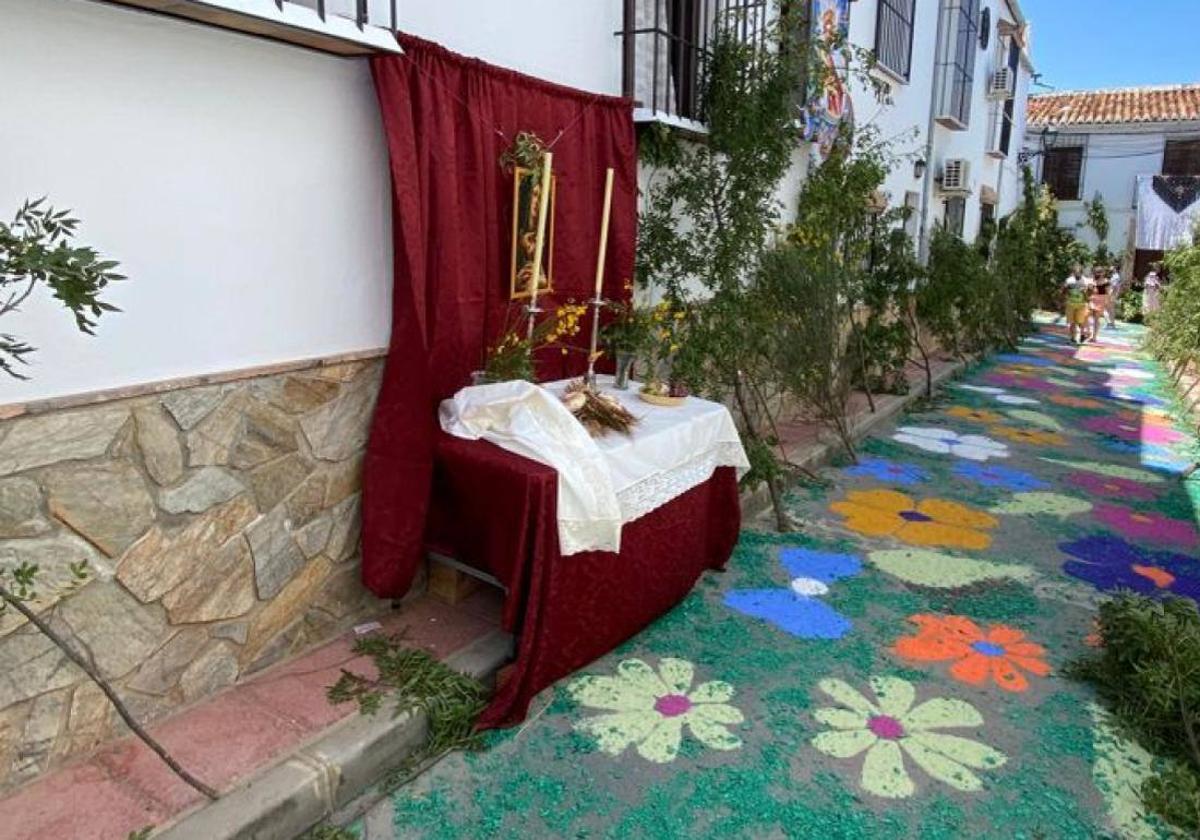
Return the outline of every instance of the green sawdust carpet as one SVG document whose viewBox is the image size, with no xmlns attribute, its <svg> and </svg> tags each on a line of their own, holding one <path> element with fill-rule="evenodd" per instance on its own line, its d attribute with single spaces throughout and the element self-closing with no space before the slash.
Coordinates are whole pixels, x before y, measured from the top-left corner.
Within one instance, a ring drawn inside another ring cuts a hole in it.
<svg viewBox="0 0 1200 840">
<path fill-rule="evenodd" d="M 451 757 L 393 797 L 397 837 L 510 837 L 1086 838 L 1167 836 L 1140 808 L 1136 792 L 1153 759 L 1117 731 L 1086 689 L 1059 676 L 1063 666 L 1091 645 L 1096 603 L 1121 588 L 1200 598 L 1196 484 L 1177 478 L 1196 455 L 1175 415 L 1170 383 L 1160 368 L 1135 349 L 1136 333 L 1125 329 L 1102 344 L 1075 348 L 1047 329 L 1012 354 L 996 357 L 935 401 L 863 444 L 859 465 L 827 470 L 828 486 L 800 488 L 788 500 L 798 534 L 746 530 L 725 574 L 709 574 L 680 606 L 620 649 L 546 692 L 523 727 L 490 735 L 485 752 Z"/>
</svg>

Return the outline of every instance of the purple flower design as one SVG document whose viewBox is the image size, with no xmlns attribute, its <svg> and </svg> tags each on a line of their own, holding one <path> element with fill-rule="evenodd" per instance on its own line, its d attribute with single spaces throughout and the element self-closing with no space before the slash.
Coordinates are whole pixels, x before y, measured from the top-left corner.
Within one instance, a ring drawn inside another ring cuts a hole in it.
<svg viewBox="0 0 1200 840">
<path fill-rule="evenodd" d="M 844 473 L 849 476 L 860 477 L 869 477 L 881 482 L 908 486 L 918 483 L 928 481 L 930 475 L 924 470 L 915 466 L 877 457 L 861 457 L 858 464 L 845 469 Z"/>
<path fill-rule="evenodd" d="M 1026 492 L 1040 490 L 1049 487 L 1049 483 L 1023 471 L 1001 466 L 961 461 L 956 464 L 953 472 L 955 476 L 986 487 L 998 487 L 1015 492 Z"/>
<path fill-rule="evenodd" d="M 1065 573 L 1090 583 L 1102 592 L 1129 590 L 1153 597 L 1172 595 L 1184 597 L 1200 602 L 1200 563 L 1186 555 L 1145 549 L 1112 536 L 1092 536 L 1059 545 L 1060 550 L 1074 558 L 1064 563 L 1062 568 Z"/>
</svg>

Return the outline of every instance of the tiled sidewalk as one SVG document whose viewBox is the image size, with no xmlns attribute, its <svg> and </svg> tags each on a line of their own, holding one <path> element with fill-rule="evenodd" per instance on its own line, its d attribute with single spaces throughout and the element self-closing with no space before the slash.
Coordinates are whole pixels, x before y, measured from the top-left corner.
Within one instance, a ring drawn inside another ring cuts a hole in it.
<svg viewBox="0 0 1200 840">
<path fill-rule="evenodd" d="M 333 706 L 325 699 L 325 689 L 336 681 L 342 668 L 372 674 L 371 662 L 351 654 L 352 632 L 300 656 L 293 658 L 149 727 L 151 732 L 186 769 L 222 793 L 308 743 L 354 712 L 351 705 Z M 148 826 L 161 826 L 200 803 L 203 797 L 181 781 L 141 742 L 130 736 L 106 746 L 88 758 L 45 776 L 0 801 L 0 840 L 125 840 L 130 832 Z M 452 607 L 425 595 L 378 619 L 388 633 L 404 631 L 413 646 L 423 648 L 443 659 L 495 631 L 499 623 L 500 598 L 495 590 L 484 589 Z"/>
</svg>

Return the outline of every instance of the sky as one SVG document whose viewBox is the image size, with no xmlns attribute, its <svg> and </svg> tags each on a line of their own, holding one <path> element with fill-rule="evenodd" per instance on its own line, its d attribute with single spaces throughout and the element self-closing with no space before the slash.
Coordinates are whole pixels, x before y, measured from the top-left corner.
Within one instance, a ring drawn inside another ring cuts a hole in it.
<svg viewBox="0 0 1200 840">
<path fill-rule="evenodd" d="M 1042 83 L 1058 90 L 1070 90 L 1200 82 L 1200 50 L 1196 46 L 1200 31 L 1200 0 L 1020 0 L 1021 7 L 1032 24 L 1033 56 Z M 1047 88 L 1035 87 L 1034 92 L 1047 92 Z"/>
</svg>

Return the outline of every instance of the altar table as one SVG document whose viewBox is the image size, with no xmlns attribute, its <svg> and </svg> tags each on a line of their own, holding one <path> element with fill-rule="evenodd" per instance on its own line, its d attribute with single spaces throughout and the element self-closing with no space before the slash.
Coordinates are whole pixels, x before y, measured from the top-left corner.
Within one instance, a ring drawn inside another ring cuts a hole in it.
<svg viewBox="0 0 1200 840">
<path fill-rule="evenodd" d="M 620 552 L 588 551 L 564 556 L 560 551 L 557 524 L 557 473 L 552 467 L 524 458 L 483 440 L 463 440 L 440 431 L 436 447 L 434 485 L 426 547 L 496 577 L 507 590 L 502 626 L 517 636 L 517 657 L 510 677 L 501 685 L 479 721 L 482 728 L 513 725 L 524 719 L 530 702 L 538 692 L 628 640 L 683 599 L 704 571 L 723 568 L 736 544 L 741 524 L 736 468 L 717 465 L 706 480 L 623 526 Z"/>
</svg>

